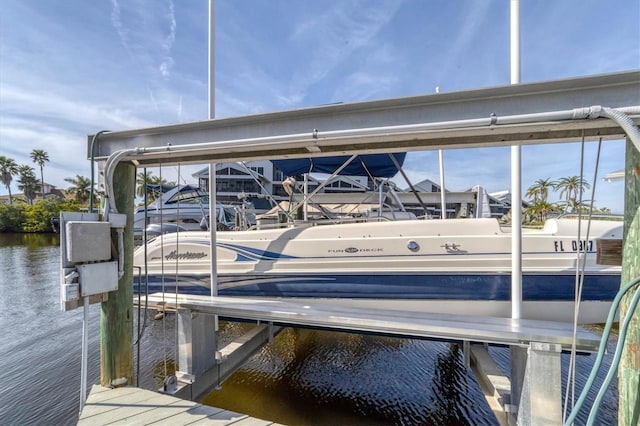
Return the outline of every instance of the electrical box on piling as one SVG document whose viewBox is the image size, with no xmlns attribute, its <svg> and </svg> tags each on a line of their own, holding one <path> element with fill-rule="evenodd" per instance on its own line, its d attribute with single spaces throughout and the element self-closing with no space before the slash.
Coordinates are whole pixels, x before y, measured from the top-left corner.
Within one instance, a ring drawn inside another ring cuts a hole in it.
<svg viewBox="0 0 640 426">
<path fill-rule="evenodd" d="M 108 222 L 99 220 L 99 215 L 94 213 L 60 212 L 60 221 L 61 291 L 60 295 L 61 307 L 63 311 L 74 309 L 82 305 L 82 297 L 89 297 L 90 303 L 96 303 L 108 300 L 108 292 L 117 290 L 118 286 L 119 268 L 117 254 L 112 254 L 111 233 L 112 228 L 120 229 L 124 227 L 127 218 L 123 215 L 116 215 Z"/>
</svg>

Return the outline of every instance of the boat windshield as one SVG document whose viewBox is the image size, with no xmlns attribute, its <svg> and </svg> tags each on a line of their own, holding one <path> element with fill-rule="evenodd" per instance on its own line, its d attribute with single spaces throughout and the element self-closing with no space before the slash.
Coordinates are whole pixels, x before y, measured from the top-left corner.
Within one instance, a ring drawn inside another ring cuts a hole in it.
<svg viewBox="0 0 640 426">
<path fill-rule="evenodd" d="M 192 188 L 178 192 L 166 201 L 166 204 L 182 203 L 201 204 L 208 204 L 208 194 L 204 191 L 198 188 Z"/>
</svg>

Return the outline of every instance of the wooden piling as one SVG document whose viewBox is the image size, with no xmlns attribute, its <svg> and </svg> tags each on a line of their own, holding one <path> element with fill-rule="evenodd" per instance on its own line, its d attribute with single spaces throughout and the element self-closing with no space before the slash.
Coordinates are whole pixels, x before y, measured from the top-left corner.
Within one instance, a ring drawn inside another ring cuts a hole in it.
<svg viewBox="0 0 640 426">
<path fill-rule="evenodd" d="M 622 265 L 622 277 L 621 281 L 623 285 L 640 276 L 640 153 L 628 139 L 626 149 L 624 243 Z M 618 370 L 619 408 L 618 412 L 619 426 L 637 426 L 640 422 L 640 305 L 635 311 L 627 333 L 626 341 Z M 624 318 L 628 311 L 633 291 L 621 300 L 620 319 Z"/>
<path fill-rule="evenodd" d="M 109 293 L 109 299 L 101 304 L 101 386 L 115 386 L 134 385 L 133 342 L 133 270 L 132 266 L 133 258 L 133 221 L 135 178 L 136 169 L 134 165 L 127 163 L 121 163 L 116 167 L 113 179 L 115 198 L 115 204 L 119 213 L 127 214 L 127 223 L 124 233 L 124 274 L 118 284 L 118 290 Z M 118 248 L 118 237 L 116 231 L 112 230 L 112 247 Z"/>
</svg>

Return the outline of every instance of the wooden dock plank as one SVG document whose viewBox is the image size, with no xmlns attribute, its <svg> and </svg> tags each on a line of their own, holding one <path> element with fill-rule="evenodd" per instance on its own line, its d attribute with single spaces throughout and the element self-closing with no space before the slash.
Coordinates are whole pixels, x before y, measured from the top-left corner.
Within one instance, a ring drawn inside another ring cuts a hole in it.
<svg viewBox="0 0 640 426">
<path fill-rule="evenodd" d="M 122 425 L 190 425 L 198 424 L 209 425 L 228 425 L 257 426 L 276 425 L 270 421 L 253 418 L 246 415 L 200 404 L 160 393 L 133 387 L 125 387 L 112 389 L 94 385 L 91 390 L 79 419 L 78 425 L 85 426 L 121 424 Z"/>
<path fill-rule="evenodd" d="M 275 425 L 275 423 L 268 421 L 260 419 L 249 417 L 245 417 L 247 418 L 242 419 L 237 422 L 233 423 L 233 426 L 270 426 Z"/>
<path fill-rule="evenodd" d="M 173 417 L 183 412 L 187 412 L 193 415 L 198 415 L 204 413 L 209 414 L 209 409 L 223 411 L 225 410 L 213 407 L 207 407 L 190 401 L 182 400 L 178 400 L 168 405 L 154 407 L 152 410 L 145 411 L 113 424 L 118 424 L 136 426 L 141 426 L 161 422 L 165 420 L 170 421 L 174 421 Z"/>
<path fill-rule="evenodd" d="M 113 421 L 119 420 L 112 417 L 117 415 L 109 412 L 118 411 L 122 416 L 123 410 L 135 404 L 141 404 L 155 396 L 155 392 L 139 392 L 140 389 L 129 387 L 111 389 L 110 392 L 99 392 L 94 400 L 93 396 L 93 392 L 91 392 L 83 409 L 79 424 L 85 419 L 89 421 L 87 424 L 103 423 L 103 418 L 109 418 Z"/>
<path fill-rule="evenodd" d="M 122 407 L 123 409 L 119 410 L 118 416 L 122 417 L 118 420 L 112 418 L 113 423 L 128 424 L 138 424 L 145 425 L 149 423 L 148 419 L 155 416 L 155 412 L 159 407 L 172 409 L 174 413 L 169 413 L 163 412 L 158 419 L 159 420 L 189 409 L 198 404 L 188 401 L 182 401 L 168 395 L 163 395 L 159 393 L 150 398 L 131 403 Z"/>
<path fill-rule="evenodd" d="M 221 426 L 234 424 L 238 421 L 248 417 L 243 414 L 236 413 L 229 411 L 224 411 L 213 414 L 202 413 L 197 415 L 191 412 L 184 412 L 170 418 L 170 424 L 175 425 L 175 424 L 184 425 L 198 424 L 215 425 Z"/>
</svg>

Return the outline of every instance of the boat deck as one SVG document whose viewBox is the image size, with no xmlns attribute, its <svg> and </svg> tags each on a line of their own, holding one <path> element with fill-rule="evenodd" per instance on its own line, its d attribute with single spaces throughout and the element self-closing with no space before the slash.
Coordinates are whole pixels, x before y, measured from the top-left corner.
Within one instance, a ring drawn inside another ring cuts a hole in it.
<svg viewBox="0 0 640 426">
<path fill-rule="evenodd" d="M 163 306 L 170 309 L 188 309 L 232 319 L 263 321 L 286 326 L 298 326 L 339 330 L 349 332 L 359 332 L 415 338 L 424 338 L 451 341 L 465 341 L 504 345 L 527 346 L 532 342 L 559 344 L 563 350 L 571 350 L 573 343 L 573 324 L 559 322 L 449 314 L 381 309 L 374 310 L 363 308 L 333 305 L 325 300 L 321 303 L 298 302 L 294 299 L 253 299 L 237 297 L 216 297 L 197 295 L 181 295 L 156 293 L 149 296 L 149 306 L 159 308 Z M 596 352 L 600 345 L 600 336 L 579 327 L 576 336 L 575 347 L 579 352 Z"/>
<path fill-rule="evenodd" d="M 175 426 L 197 424 L 208 425 L 261 426 L 278 425 L 270 421 L 254 418 L 241 414 L 181 399 L 151 391 L 133 387 L 111 388 L 94 385 L 79 418 L 78 425 L 87 426 L 114 424 L 131 425 L 170 424 Z"/>
</svg>

